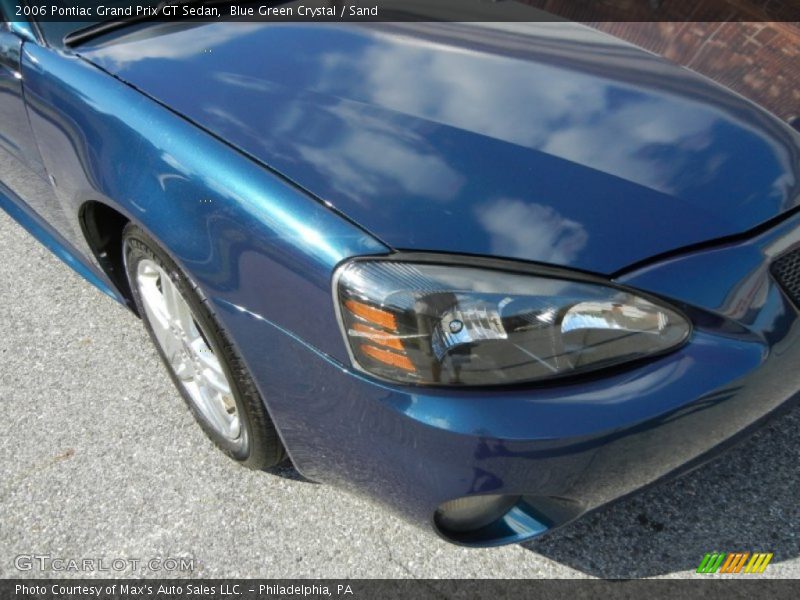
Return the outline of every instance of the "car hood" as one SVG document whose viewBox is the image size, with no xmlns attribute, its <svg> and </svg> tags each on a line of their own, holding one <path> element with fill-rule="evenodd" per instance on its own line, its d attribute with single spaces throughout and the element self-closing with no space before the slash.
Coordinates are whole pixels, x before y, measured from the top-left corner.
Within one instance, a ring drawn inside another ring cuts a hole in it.
<svg viewBox="0 0 800 600">
<path fill-rule="evenodd" d="M 170 24 L 152 25 L 80 50 L 81 55 L 301 186 L 396 249 L 454 252 L 517 258 L 609 274 L 646 259 L 698 243 L 743 233 L 795 207 L 800 200 L 800 145 L 796 131 L 748 101 L 691 72 L 602 33 L 574 24 L 271 24 L 225 23 L 194 26 Z"/>
</svg>

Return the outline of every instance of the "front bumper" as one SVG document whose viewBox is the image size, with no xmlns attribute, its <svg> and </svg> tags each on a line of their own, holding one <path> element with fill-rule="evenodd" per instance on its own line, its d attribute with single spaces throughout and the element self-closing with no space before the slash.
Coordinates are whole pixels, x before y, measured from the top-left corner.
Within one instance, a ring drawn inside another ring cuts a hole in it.
<svg viewBox="0 0 800 600">
<path fill-rule="evenodd" d="M 385 503 L 414 522 L 432 528 L 452 541 L 473 545 L 491 545 L 519 541 L 544 532 L 700 459 L 784 403 L 800 388 L 800 322 L 797 309 L 768 272 L 771 262 L 800 244 L 800 215 L 750 239 L 673 258 L 617 278 L 620 283 L 659 295 L 678 305 L 693 319 L 695 329 L 688 344 L 668 355 L 620 370 L 588 376 L 565 383 L 490 390 L 450 390 L 396 386 L 378 382 L 353 371 L 250 313 L 219 304 L 218 311 L 241 347 L 296 467 L 309 478 L 342 486 Z M 440 531 L 433 516 L 442 502 L 477 494 L 519 495 L 522 499 L 503 519 L 469 534 Z"/>
</svg>

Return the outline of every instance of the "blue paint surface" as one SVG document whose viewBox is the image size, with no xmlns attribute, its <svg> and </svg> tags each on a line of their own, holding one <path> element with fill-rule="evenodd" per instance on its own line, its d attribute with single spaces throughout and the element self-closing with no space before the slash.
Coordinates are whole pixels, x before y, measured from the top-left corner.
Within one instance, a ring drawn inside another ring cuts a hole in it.
<svg viewBox="0 0 800 600">
<path fill-rule="evenodd" d="M 296 466 L 309 477 L 367 494 L 428 528 L 439 503 L 469 494 L 511 494 L 525 497 L 503 521 L 458 543 L 489 545 L 534 536 L 690 463 L 740 433 L 792 396 L 800 385 L 797 311 L 768 273 L 771 260 L 800 244 L 798 134 L 760 109 L 681 69 L 577 26 L 534 26 L 529 33 L 471 25 L 333 26 L 222 24 L 195 26 L 145 26 L 70 53 L 26 42 L 18 59 L 25 92 L 0 95 L 0 108 L 24 108 L 13 137 L 26 137 L 31 178 L 41 169 L 57 183 L 38 213 L 12 193 L 0 194 L 4 209 L 109 296 L 121 297 L 90 263 L 78 220 L 85 201 L 104 202 L 150 232 L 204 291 L 250 370 Z M 558 383 L 459 391 L 385 384 L 353 371 L 334 315 L 331 275 L 341 262 L 355 256 L 384 255 L 403 249 L 487 255 L 619 276 L 616 283 L 651 293 L 679 307 L 694 322 L 691 340 L 669 355 Z M 14 90 L 8 75 L 0 84 Z"/>
</svg>

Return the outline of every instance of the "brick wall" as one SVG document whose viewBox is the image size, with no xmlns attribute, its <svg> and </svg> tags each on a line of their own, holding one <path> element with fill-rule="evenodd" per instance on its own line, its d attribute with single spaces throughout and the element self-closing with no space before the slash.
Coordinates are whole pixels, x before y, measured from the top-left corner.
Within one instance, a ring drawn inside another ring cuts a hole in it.
<svg viewBox="0 0 800 600">
<path fill-rule="evenodd" d="M 710 78 L 754 101 L 785 120 L 800 115 L 800 22 L 726 22 L 709 20 L 719 17 L 722 6 L 733 12 L 723 14 L 736 18 L 755 19 L 770 15 L 780 15 L 787 5 L 778 0 L 670 0 L 671 18 L 687 18 L 690 22 L 611 22 L 612 17 L 628 19 L 642 11 L 642 18 L 652 18 L 649 0 L 594 0 L 589 12 L 580 10 L 586 4 L 580 0 L 523 0 L 549 12 L 580 21 L 663 56 Z M 586 21 L 587 14 L 596 20 Z"/>
</svg>

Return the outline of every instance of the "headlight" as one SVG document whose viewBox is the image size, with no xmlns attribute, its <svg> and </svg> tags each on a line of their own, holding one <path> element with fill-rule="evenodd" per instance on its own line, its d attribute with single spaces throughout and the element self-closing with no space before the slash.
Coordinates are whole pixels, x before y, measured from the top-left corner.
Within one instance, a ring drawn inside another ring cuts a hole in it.
<svg viewBox="0 0 800 600">
<path fill-rule="evenodd" d="M 493 385 L 535 381 L 616 365 L 676 348 L 690 336 L 691 324 L 674 309 L 636 295 L 600 284 L 473 267 L 383 260 L 355 260 L 339 268 L 334 279 L 341 326 L 355 367 L 382 379 L 405 383 L 445 385 Z"/>
</svg>

